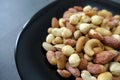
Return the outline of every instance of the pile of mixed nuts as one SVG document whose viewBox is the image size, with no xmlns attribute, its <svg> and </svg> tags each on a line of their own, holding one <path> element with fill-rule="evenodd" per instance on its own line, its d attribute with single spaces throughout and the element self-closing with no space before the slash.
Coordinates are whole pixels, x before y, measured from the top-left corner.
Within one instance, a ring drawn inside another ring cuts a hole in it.
<svg viewBox="0 0 120 80">
<path fill-rule="evenodd" d="M 51 22 L 51 26 L 52 27 L 48 28 L 48 33 L 49 33 L 46 38 L 46 41 L 42 43 L 43 48 L 47 51 L 46 54 L 47 59 L 50 64 L 53 65 L 57 66 L 57 70 L 58 74 L 65 78 L 70 78 L 68 77 L 74 76 L 76 80 L 120 80 L 120 15 L 114 15 L 109 11 L 105 9 L 100 10 L 96 7 L 93 7 L 89 5 L 88 5 L 84 7 L 79 6 L 75 6 L 65 11 L 62 18 L 58 19 L 55 17 L 53 17 Z"/>
</svg>

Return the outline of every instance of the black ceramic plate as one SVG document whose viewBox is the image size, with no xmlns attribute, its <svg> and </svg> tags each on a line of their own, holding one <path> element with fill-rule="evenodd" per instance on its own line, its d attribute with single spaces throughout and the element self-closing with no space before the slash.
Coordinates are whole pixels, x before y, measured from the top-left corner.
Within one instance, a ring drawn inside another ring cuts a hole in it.
<svg viewBox="0 0 120 80">
<path fill-rule="evenodd" d="M 76 5 L 84 6 L 87 5 L 97 6 L 100 9 L 107 9 L 111 11 L 115 14 L 120 14 L 120 8 L 119 6 L 120 4 L 114 3 L 108 0 L 58 0 L 60 1 L 56 1 L 50 4 L 46 7 L 41 10 L 34 15 L 25 26 L 25 27 L 21 33 L 18 37 L 15 52 L 15 57 L 16 63 L 18 70 L 19 73 L 22 80 L 64 80 L 64 79 L 60 77 L 56 72 L 56 71 L 55 67 L 51 66 L 47 61 L 45 55 L 46 52 L 45 51 L 42 47 L 41 45 L 43 41 L 44 41 L 47 34 L 47 30 L 49 26 L 50 28 L 51 18 L 55 16 L 55 17 L 59 18 L 62 17 L 63 12 L 68 9 L 68 8 L 73 6 Z M 69 80 L 74 80 L 74 78 L 70 78 Z M 66 78 L 65 80 L 68 80 Z"/>
</svg>

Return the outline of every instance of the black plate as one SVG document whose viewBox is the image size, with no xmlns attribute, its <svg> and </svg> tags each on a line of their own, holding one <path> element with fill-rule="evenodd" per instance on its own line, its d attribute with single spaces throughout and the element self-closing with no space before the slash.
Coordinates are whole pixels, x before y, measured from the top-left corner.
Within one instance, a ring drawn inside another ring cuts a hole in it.
<svg viewBox="0 0 120 80">
<path fill-rule="evenodd" d="M 87 5 L 97 6 L 100 9 L 107 9 L 111 11 L 115 14 L 120 14 L 120 8 L 119 6 L 120 4 L 114 3 L 108 0 L 58 0 L 60 1 L 56 1 L 50 4 L 46 7 L 41 10 L 34 15 L 25 26 L 25 27 L 18 37 L 15 52 L 15 57 L 16 63 L 18 70 L 19 73 L 22 80 L 65 80 L 59 76 L 56 72 L 56 71 L 55 67 L 51 66 L 47 61 L 45 55 L 46 52 L 45 51 L 42 47 L 41 45 L 43 41 L 44 41 L 47 34 L 47 30 L 49 26 L 50 28 L 51 18 L 54 17 L 54 16 L 58 18 L 62 17 L 63 12 L 68 9 L 68 8 L 73 6 L 76 5 L 84 6 Z M 74 78 L 72 78 L 68 80 L 74 80 Z"/>
</svg>

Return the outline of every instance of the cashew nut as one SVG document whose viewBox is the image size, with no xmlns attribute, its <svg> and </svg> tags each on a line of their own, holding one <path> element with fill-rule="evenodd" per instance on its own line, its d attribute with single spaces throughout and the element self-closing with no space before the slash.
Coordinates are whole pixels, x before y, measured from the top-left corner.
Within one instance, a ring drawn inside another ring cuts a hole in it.
<svg viewBox="0 0 120 80">
<path fill-rule="evenodd" d="M 97 39 L 91 39 L 87 41 L 84 47 L 84 49 L 85 53 L 89 56 L 93 56 L 95 53 L 93 49 L 93 48 L 97 47 L 101 48 L 100 49 L 99 53 L 100 52 L 104 50 L 104 47 L 102 43 Z"/>
<path fill-rule="evenodd" d="M 46 42 L 44 42 L 43 41 L 42 46 L 46 51 L 55 51 L 56 50 L 55 47 L 52 47 L 54 46 Z"/>
<path fill-rule="evenodd" d="M 85 43 L 89 40 L 87 39 L 89 38 L 82 36 L 77 40 L 76 47 L 76 51 L 81 52 Z"/>
<path fill-rule="evenodd" d="M 87 70 L 83 70 L 81 74 L 82 79 L 85 80 L 97 80 L 96 77 L 92 76 Z"/>
</svg>

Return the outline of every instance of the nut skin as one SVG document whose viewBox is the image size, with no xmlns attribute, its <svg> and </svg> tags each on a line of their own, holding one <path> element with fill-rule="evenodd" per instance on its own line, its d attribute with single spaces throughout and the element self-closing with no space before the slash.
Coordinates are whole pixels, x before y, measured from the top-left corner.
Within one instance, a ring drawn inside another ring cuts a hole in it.
<svg viewBox="0 0 120 80">
<path fill-rule="evenodd" d="M 82 36 L 77 40 L 76 47 L 76 51 L 81 52 L 85 44 L 88 40 L 88 38 L 83 36 Z"/>
<path fill-rule="evenodd" d="M 88 31 L 88 35 L 92 38 L 97 39 L 101 41 L 103 40 L 103 36 L 98 32 L 93 29 L 90 29 L 89 33 Z"/>
<path fill-rule="evenodd" d="M 71 72 L 71 74 L 75 77 L 79 77 L 80 76 L 80 72 L 78 68 L 71 67 L 69 63 L 66 63 L 66 69 Z"/>
<path fill-rule="evenodd" d="M 75 31 L 75 27 L 71 24 L 68 22 L 66 22 L 66 27 L 71 30 L 72 33 L 76 32 Z"/>
<path fill-rule="evenodd" d="M 57 69 L 58 74 L 64 78 L 68 78 L 71 77 L 72 74 L 68 71 L 67 70 L 63 70 Z"/>
<path fill-rule="evenodd" d="M 74 6 L 73 8 L 77 10 L 78 11 L 82 11 L 83 10 L 81 6 Z"/>
<path fill-rule="evenodd" d="M 101 52 L 96 54 L 93 60 L 94 63 L 101 64 L 105 64 L 111 61 L 116 55 L 113 53 L 109 51 L 103 51 Z"/>
<path fill-rule="evenodd" d="M 81 58 L 81 60 L 78 66 L 78 69 L 82 70 L 87 69 L 88 61 L 85 59 Z"/>
<path fill-rule="evenodd" d="M 104 43 L 102 44 L 104 44 L 111 47 L 119 50 L 120 48 L 120 41 L 119 41 L 111 36 L 105 36 L 102 42 Z"/>
<path fill-rule="evenodd" d="M 120 51 L 118 54 L 114 59 L 115 62 L 120 62 Z"/>
<path fill-rule="evenodd" d="M 46 55 L 48 62 L 52 65 L 56 65 L 57 64 L 57 60 L 55 56 L 55 53 L 52 51 L 47 51 Z"/>
<path fill-rule="evenodd" d="M 53 17 L 52 19 L 51 26 L 54 28 L 58 28 L 59 27 L 59 23 L 56 17 Z"/>
<path fill-rule="evenodd" d="M 113 76 L 112 79 L 113 80 L 120 80 L 120 77 Z"/>
<path fill-rule="evenodd" d="M 94 74 L 98 74 L 106 71 L 106 69 L 103 65 L 97 64 L 89 64 L 87 65 L 87 69 L 90 73 Z"/>
<path fill-rule="evenodd" d="M 74 46 L 76 45 L 76 41 L 73 39 L 66 39 L 64 42 L 65 45 L 69 45 Z"/>
<path fill-rule="evenodd" d="M 69 18 L 72 14 L 73 16 L 73 13 L 69 11 L 65 11 L 63 14 L 63 18 L 67 21 L 69 21 Z"/>
<path fill-rule="evenodd" d="M 60 51 L 56 51 L 55 54 L 56 54 L 57 64 L 57 68 L 60 69 L 64 69 L 66 65 L 66 56 Z"/>
</svg>

